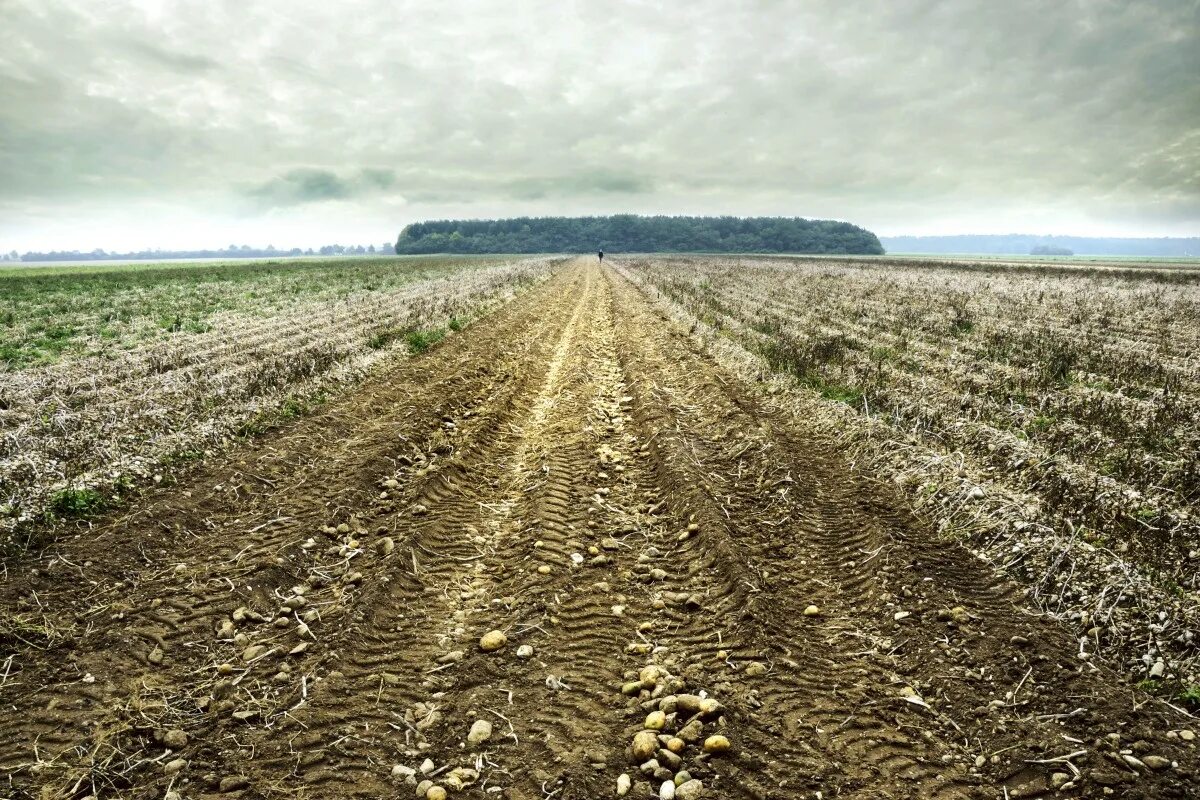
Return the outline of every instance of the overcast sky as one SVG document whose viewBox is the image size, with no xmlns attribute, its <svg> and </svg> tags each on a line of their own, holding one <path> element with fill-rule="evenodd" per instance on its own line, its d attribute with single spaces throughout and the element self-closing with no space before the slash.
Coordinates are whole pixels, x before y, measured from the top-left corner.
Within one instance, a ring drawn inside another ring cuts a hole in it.
<svg viewBox="0 0 1200 800">
<path fill-rule="evenodd" d="M 884 233 L 1024 232 L 1095 235 L 1200 235 L 1200 0 L 1111 1 L 1091 0 L 740 0 L 516 0 L 331 2 L 327 0 L 0 0 L 0 250 L 383 243 L 408 222 L 427 218 L 634 212 L 804 216 L 845 219 Z"/>
</svg>

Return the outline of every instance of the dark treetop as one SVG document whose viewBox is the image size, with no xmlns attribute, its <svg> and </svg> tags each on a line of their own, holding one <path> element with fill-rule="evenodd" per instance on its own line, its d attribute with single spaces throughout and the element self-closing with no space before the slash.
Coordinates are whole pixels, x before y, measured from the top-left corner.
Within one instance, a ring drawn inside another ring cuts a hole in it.
<svg viewBox="0 0 1200 800">
<path fill-rule="evenodd" d="M 558 217 L 491 220 L 449 220 L 414 223 L 403 228 L 396 245 L 397 254 L 448 253 L 506 253 L 605 252 L 727 252 L 877 254 L 884 253 L 876 234 L 846 222 L 792 218 L 697 217 L 617 215 L 608 217 Z"/>
</svg>

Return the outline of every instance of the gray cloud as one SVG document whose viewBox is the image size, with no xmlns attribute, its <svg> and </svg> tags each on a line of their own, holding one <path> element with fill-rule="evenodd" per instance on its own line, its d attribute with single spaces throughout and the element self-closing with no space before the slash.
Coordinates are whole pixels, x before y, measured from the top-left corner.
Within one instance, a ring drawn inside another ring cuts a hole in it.
<svg viewBox="0 0 1200 800">
<path fill-rule="evenodd" d="M 291 169 L 284 174 L 246 190 L 246 196 L 269 207 L 289 206 L 335 200 L 345 200 L 386 190 L 395 184 L 395 176 L 390 170 L 364 169 L 351 176 L 341 177 L 329 170 L 307 168 Z"/>
<path fill-rule="evenodd" d="M 105 213 L 133 240 L 152 205 L 217 226 L 257 214 L 276 240 L 290 235 L 346 240 L 332 225 L 391 234 L 406 221 L 427 216 L 617 212 L 773 213 L 841 217 L 890 232 L 975 229 L 1180 234 L 1200 230 L 1200 12 L 1196 0 L 1042 2 L 1038 1 L 762 0 L 734 4 L 710 0 L 583 2 L 465 0 L 454 4 L 374 0 L 348 10 L 318 2 L 291 2 L 287 15 L 232 0 L 185 6 L 146 0 L 81 5 L 60 0 L 1 0 L 9 39 L 0 58 L 0 245 L 68 236 L 74 219 Z M 120 204 L 141 205 L 125 224 L 110 215 Z"/>
<path fill-rule="evenodd" d="M 638 195 L 652 193 L 654 186 L 650 179 L 643 175 L 629 173 L 625 174 L 602 171 L 571 173 L 553 176 L 532 176 L 511 181 L 501 191 L 507 190 L 508 197 L 518 200 L 532 200 L 548 198 L 570 199 L 595 195 Z"/>
</svg>

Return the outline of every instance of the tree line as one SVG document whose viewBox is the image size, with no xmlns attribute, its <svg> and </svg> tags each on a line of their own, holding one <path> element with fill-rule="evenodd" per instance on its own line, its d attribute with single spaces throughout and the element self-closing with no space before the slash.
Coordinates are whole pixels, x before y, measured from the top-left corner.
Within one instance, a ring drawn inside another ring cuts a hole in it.
<svg viewBox="0 0 1200 800">
<path fill-rule="evenodd" d="M 603 217 L 555 217 L 488 220 L 442 220 L 408 224 L 400 234 L 395 247 L 396 254 L 459 253 L 578 253 L 601 250 L 617 252 L 708 252 L 848 254 L 882 254 L 884 250 L 875 234 L 846 222 L 797 218 L 656 216 L 619 215 Z"/>
<path fill-rule="evenodd" d="M 19 255 L 15 250 L 0 256 L 0 260 L 28 262 L 61 261 L 146 260 L 175 259 L 264 258 L 285 257 L 361 255 L 391 255 L 394 251 L 393 244 L 386 242 L 378 246 L 373 244 L 344 246 L 339 244 L 327 245 L 317 248 L 293 248 L 282 250 L 270 245 L 265 248 L 256 248 L 246 245 L 231 245 L 223 249 L 185 250 L 148 250 L 129 252 L 109 252 L 102 249 L 87 251 L 70 250 L 39 252 L 27 252 Z"/>
</svg>

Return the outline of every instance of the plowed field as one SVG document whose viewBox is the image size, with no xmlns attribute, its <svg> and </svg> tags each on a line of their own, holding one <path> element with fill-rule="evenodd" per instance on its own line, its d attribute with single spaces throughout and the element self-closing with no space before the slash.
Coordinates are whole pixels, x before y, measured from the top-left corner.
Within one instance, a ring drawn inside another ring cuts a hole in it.
<svg viewBox="0 0 1200 800">
<path fill-rule="evenodd" d="M 25 620 L 23 634 L 0 641 L 0 794 L 24 798 L 358 798 L 450 796 L 572 799 L 627 797 L 839 798 L 1200 797 L 1192 719 L 1124 682 L 1104 664 L 1079 660 L 1075 636 L 1059 623 L 1023 610 L 1021 590 L 913 515 L 891 486 L 852 468 L 841 451 L 802 419 L 773 409 L 755 387 L 723 369 L 658 305 L 613 269 L 582 258 L 460 334 L 372 378 L 358 389 L 100 522 L 92 532 L 56 543 L 35 569 L 10 564 L 0 608 Z M 480 646 L 493 630 L 505 634 L 497 650 Z"/>
</svg>

